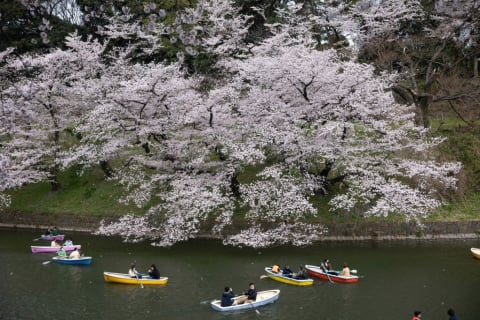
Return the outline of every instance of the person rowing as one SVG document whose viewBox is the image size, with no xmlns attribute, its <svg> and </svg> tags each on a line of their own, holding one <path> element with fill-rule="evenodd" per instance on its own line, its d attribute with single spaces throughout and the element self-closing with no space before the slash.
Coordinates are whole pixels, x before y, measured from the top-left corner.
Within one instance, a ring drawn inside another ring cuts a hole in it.
<svg viewBox="0 0 480 320">
<path fill-rule="evenodd" d="M 132 278 L 140 278 L 142 277 L 140 273 L 137 271 L 134 263 L 132 263 L 128 271 L 129 276 Z"/>
<path fill-rule="evenodd" d="M 289 264 L 285 265 L 282 271 L 282 274 L 287 277 L 292 277 L 293 273 L 292 269 L 291 271 Z"/>
<path fill-rule="evenodd" d="M 320 268 L 323 272 L 327 274 L 338 275 L 338 272 L 332 270 L 332 267 L 330 262 L 328 258 L 327 258 L 321 263 Z"/>
<path fill-rule="evenodd" d="M 59 250 L 57 252 L 58 257 L 62 258 L 66 258 L 67 256 L 66 251 L 65 251 L 63 246 L 61 246 Z"/>
<path fill-rule="evenodd" d="M 235 296 L 233 289 L 227 286 L 224 288 L 224 292 L 222 294 L 221 301 L 221 305 L 222 307 L 226 307 L 230 306 L 234 304 L 234 300 L 233 299 Z"/>
</svg>

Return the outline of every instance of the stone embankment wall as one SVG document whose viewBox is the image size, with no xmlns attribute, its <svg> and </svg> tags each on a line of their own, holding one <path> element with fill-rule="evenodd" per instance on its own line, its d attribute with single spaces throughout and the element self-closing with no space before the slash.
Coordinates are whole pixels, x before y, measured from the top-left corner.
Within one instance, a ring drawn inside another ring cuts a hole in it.
<svg viewBox="0 0 480 320">
<path fill-rule="evenodd" d="M 381 222 L 359 222 L 337 223 L 326 224 L 328 232 L 319 239 L 319 241 L 345 241 L 370 240 L 438 239 L 473 239 L 480 238 L 480 220 L 470 220 L 468 221 L 448 221 L 426 222 L 423 228 L 419 228 L 415 223 Z M 96 231 L 102 219 L 107 222 L 116 220 L 119 217 L 105 217 L 74 215 L 36 214 L 30 213 L 26 214 L 18 212 L 0 212 L 0 227 L 39 230 L 43 231 L 50 226 L 57 226 L 61 231 L 91 232 Z M 218 238 L 218 236 L 214 236 L 207 234 L 202 234 L 200 238 Z"/>
</svg>

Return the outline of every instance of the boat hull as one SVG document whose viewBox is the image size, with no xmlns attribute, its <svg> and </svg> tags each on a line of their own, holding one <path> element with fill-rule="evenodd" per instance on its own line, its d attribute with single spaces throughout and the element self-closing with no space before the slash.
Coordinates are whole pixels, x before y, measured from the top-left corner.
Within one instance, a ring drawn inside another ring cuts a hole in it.
<svg viewBox="0 0 480 320">
<path fill-rule="evenodd" d="M 78 259 L 73 259 L 58 257 L 53 257 L 52 260 L 53 262 L 61 264 L 72 265 L 90 265 L 91 263 L 92 257 L 81 257 Z"/>
<path fill-rule="evenodd" d="M 480 259 L 480 249 L 478 248 L 472 248 L 470 249 L 473 256 L 474 257 L 477 259 Z"/>
<path fill-rule="evenodd" d="M 60 248 L 59 247 L 43 246 L 31 246 L 31 249 L 32 253 L 53 253 L 57 252 Z M 76 245 L 72 246 L 64 246 L 63 248 L 66 252 L 73 251 L 75 248 L 79 250 L 80 248 L 81 250 L 81 245 Z"/>
<path fill-rule="evenodd" d="M 41 235 L 40 239 L 42 240 L 53 241 L 51 240 L 63 241 L 65 236 L 66 235 Z"/>
<path fill-rule="evenodd" d="M 273 280 L 292 285 L 301 286 L 308 286 L 313 285 L 313 279 L 296 279 L 286 276 L 281 273 L 276 273 L 272 272 L 270 267 L 266 267 L 265 270 L 269 278 L 273 279 Z"/>
<path fill-rule="evenodd" d="M 124 284 L 137 285 L 141 284 L 142 285 L 166 285 L 168 282 L 168 277 L 160 277 L 160 279 L 152 279 L 147 276 L 143 276 L 140 278 L 131 278 L 128 274 L 109 272 L 103 272 L 105 282 Z"/>
<path fill-rule="evenodd" d="M 325 280 L 334 282 L 345 283 L 354 283 L 358 282 L 359 278 L 358 276 L 352 275 L 348 276 L 348 277 L 337 275 L 332 274 L 328 274 L 322 271 L 322 269 L 318 266 L 310 265 L 306 265 L 305 268 L 306 269 L 308 274 L 311 276 Z"/>
<path fill-rule="evenodd" d="M 224 307 L 221 306 L 221 300 L 214 300 L 211 302 L 211 306 L 214 310 L 222 312 L 236 311 L 240 310 L 255 309 L 258 307 L 273 303 L 279 298 L 280 291 L 279 289 L 270 290 L 262 291 L 257 292 L 257 297 L 256 301 L 252 302 L 247 302 L 243 304 Z M 243 296 L 238 296 L 234 298 L 236 300 Z"/>
</svg>

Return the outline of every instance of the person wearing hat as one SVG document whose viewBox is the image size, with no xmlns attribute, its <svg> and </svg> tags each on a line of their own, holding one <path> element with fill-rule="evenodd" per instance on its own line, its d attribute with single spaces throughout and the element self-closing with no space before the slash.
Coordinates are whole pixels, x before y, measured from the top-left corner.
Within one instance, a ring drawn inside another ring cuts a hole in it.
<svg viewBox="0 0 480 320">
<path fill-rule="evenodd" d="M 421 311 L 414 311 L 414 315 L 412 319 L 413 320 L 420 320 L 421 318 Z"/>
</svg>

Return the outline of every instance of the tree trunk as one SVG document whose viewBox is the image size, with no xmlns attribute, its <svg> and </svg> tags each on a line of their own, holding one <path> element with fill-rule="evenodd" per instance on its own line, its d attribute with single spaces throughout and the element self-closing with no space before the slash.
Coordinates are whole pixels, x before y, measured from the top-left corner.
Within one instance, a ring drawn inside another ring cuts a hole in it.
<svg viewBox="0 0 480 320">
<path fill-rule="evenodd" d="M 429 128 L 430 126 L 429 112 L 429 108 L 432 103 L 433 98 L 432 95 L 428 94 L 423 94 L 418 96 L 418 105 L 419 109 L 418 122 L 425 128 Z"/>
<path fill-rule="evenodd" d="M 480 58 L 475 57 L 474 60 L 474 77 L 478 77 L 479 75 L 479 64 Z"/>
</svg>

